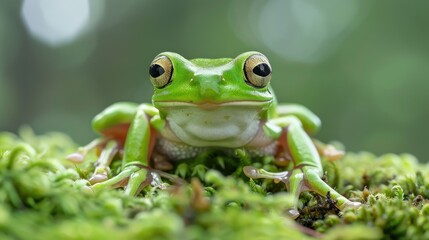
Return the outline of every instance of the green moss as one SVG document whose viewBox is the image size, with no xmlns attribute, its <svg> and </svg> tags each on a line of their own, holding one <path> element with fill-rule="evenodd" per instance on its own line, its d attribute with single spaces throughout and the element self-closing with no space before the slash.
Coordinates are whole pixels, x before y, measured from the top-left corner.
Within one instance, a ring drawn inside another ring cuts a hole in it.
<svg viewBox="0 0 429 240">
<path fill-rule="evenodd" d="M 37 137 L 28 129 L 23 129 L 18 136 L 8 133 L 0 133 L 0 239 L 202 239 L 374 239 L 429 239 L 429 169 L 427 165 L 419 163 L 413 156 L 388 154 L 378 157 L 368 153 L 348 153 L 342 160 L 324 163 L 326 181 L 347 197 L 365 203 L 364 207 L 339 213 L 328 196 L 321 197 L 311 193 L 302 193 L 300 200 L 300 216 L 295 222 L 283 214 L 291 206 L 292 200 L 284 186 L 267 180 L 251 181 L 242 175 L 241 166 L 251 163 L 271 171 L 281 170 L 272 163 L 273 158 L 251 159 L 242 151 L 238 150 L 232 156 L 216 151 L 205 152 L 197 158 L 180 164 L 172 171 L 192 184 L 161 191 L 152 187 L 136 197 L 126 196 L 121 189 L 93 192 L 85 179 L 92 172 L 95 156 L 90 156 L 84 164 L 76 165 L 65 160 L 66 155 L 76 150 L 77 146 L 69 137 L 59 133 L 50 133 Z M 120 166 L 114 162 L 112 166 Z"/>
</svg>

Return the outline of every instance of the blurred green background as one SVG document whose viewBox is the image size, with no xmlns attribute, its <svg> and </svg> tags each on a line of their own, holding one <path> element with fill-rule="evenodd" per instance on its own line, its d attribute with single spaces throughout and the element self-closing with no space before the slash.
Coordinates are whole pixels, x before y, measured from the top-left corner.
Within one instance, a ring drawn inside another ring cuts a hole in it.
<svg viewBox="0 0 429 240">
<path fill-rule="evenodd" d="M 429 86 L 429 1 L 326 1 L 294 0 L 251 1 L 247 0 L 229 1 L 176 1 L 150 1 L 26 0 L 26 1 L 0 1 L 0 131 L 16 131 L 24 124 L 31 126 L 39 134 L 54 130 L 68 133 L 81 145 L 96 137 L 90 128 L 91 117 L 110 104 L 119 101 L 149 102 L 151 98 L 152 87 L 148 78 L 148 66 L 155 55 L 163 51 L 175 51 L 187 58 L 204 57 L 234 57 L 245 51 L 256 50 L 268 56 L 274 71 L 272 83 L 280 101 L 300 103 L 310 108 L 321 117 L 324 126 L 318 136 L 322 141 L 340 140 L 350 151 L 367 150 L 378 154 L 388 152 L 411 152 L 424 162 L 427 145 L 429 111 L 427 106 Z"/>
</svg>

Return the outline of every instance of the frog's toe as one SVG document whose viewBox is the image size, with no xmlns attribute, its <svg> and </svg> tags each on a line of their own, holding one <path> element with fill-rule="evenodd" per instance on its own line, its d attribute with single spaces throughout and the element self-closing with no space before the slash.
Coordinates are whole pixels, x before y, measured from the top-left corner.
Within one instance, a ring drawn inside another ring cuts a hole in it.
<svg viewBox="0 0 429 240">
<path fill-rule="evenodd" d="M 243 171 L 246 176 L 250 178 L 255 179 L 260 177 L 260 175 L 257 168 L 256 168 L 252 166 L 245 166 L 244 168 L 243 166 Z"/>
<path fill-rule="evenodd" d="M 82 163 L 84 161 L 85 155 L 79 152 L 75 152 L 75 153 L 70 154 L 65 158 L 68 160 L 76 164 Z"/>
<path fill-rule="evenodd" d="M 108 173 L 110 172 L 110 168 L 109 167 L 99 166 L 97 166 L 92 176 L 90 177 L 89 182 L 92 184 L 94 184 L 106 181 L 107 179 L 108 181 Z"/>
<path fill-rule="evenodd" d="M 297 217 L 300 215 L 298 210 L 295 208 L 291 208 L 286 211 L 287 216 L 293 219 L 299 218 Z"/>
<path fill-rule="evenodd" d="M 85 157 L 88 153 L 89 152 L 106 143 L 106 139 L 101 138 L 97 138 L 85 146 L 79 147 L 77 151 L 77 152 L 72 153 L 67 156 L 66 155 L 66 159 L 76 164 L 82 163 L 84 161 Z"/>
<path fill-rule="evenodd" d="M 270 172 L 263 169 L 259 169 L 252 166 L 244 166 L 243 169 L 244 174 L 248 177 L 252 179 L 271 179 L 275 181 L 276 183 L 280 182 L 287 183 L 288 181 L 289 173 L 288 171 L 278 172 Z"/>
<path fill-rule="evenodd" d="M 337 149 L 333 146 L 331 145 L 327 145 L 325 149 L 323 149 L 323 154 L 322 152 L 323 157 L 324 157 L 329 160 L 334 161 L 342 158 L 345 154 L 346 153 L 342 150 Z"/>
<path fill-rule="evenodd" d="M 343 210 L 344 209 L 352 208 L 357 209 L 362 206 L 363 206 L 363 204 L 359 202 L 349 201 L 346 202 L 339 207 L 339 208 Z"/>
<path fill-rule="evenodd" d="M 103 173 L 97 173 L 99 174 L 94 174 L 94 175 L 90 177 L 89 181 L 91 185 L 102 182 L 106 181 L 108 178 L 107 174 Z"/>
<path fill-rule="evenodd" d="M 139 170 L 140 170 L 140 168 L 136 166 L 129 166 L 125 168 L 119 173 L 119 174 L 109 179 L 107 179 L 103 181 L 97 182 L 93 185 L 90 187 L 95 191 L 102 189 L 108 189 L 121 187 L 125 186 L 128 182 L 131 175 Z M 96 179 L 93 180 L 99 180 L 97 179 L 101 175 L 102 177 L 103 173 L 103 172 L 97 172 L 92 176 Z"/>
</svg>

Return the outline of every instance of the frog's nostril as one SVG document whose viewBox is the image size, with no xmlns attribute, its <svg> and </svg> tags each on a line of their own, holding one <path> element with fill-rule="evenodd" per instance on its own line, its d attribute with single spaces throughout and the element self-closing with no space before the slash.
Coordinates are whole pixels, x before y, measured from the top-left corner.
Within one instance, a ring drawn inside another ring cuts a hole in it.
<svg viewBox="0 0 429 240">
<path fill-rule="evenodd" d="M 200 91 L 201 95 L 204 97 L 209 97 L 207 98 L 215 97 L 219 94 L 219 90 L 217 85 L 211 85 L 213 86 L 207 85 L 209 86 L 205 85 L 207 86 L 201 86 Z"/>
<path fill-rule="evenodd" d="M 220 94 L 219 87 L 219 80 L 221 79 L 213 77 L 209 77 L 202 79 L 199 81 L 200 89 L 200 93 L 202 97 L 206 97 L 210 98 L 218 96 Z"/>
<path fill-rule="evenodd" d="M 211 99 L 215 98 L 219 96 L 220 92 L 219 86 L 222 81 L 222 75 L 215 73 L 203 73 L 199 74 L 196 74 L 192 79 L 191 84 L 198 84 L 200 90 L 200 94 L 203 99 Z"/>
</svg>

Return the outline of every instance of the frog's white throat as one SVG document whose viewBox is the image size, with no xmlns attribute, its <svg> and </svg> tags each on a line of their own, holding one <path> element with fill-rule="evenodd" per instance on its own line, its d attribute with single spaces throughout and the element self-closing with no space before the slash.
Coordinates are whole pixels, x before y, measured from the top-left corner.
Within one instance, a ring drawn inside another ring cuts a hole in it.
<svg viewBox="0 0 429 240">
<path fill-rule="evenodd" d="M 231 105 L 229 106 L 223 106 L 215 109 L 209 110 L 204 109 L 193 106 L 177 106 L 169 109 L 166 118 L 169 127 L 176 137 L 188 145 L 200 147 L 227 147 L 231 148 L 242 147 L 251 141 L 256 135 L 259 129 L 261 106 L 255 106 Z"/>
</svg>

